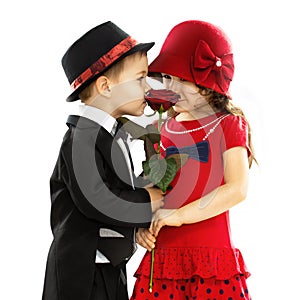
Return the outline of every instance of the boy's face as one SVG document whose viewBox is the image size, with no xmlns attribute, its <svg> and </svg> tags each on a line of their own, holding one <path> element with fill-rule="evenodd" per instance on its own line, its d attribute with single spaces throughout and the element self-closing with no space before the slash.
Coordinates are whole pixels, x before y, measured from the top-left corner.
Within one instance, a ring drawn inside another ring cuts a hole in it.
<svg viewBox="0 0 300 300">
<path fill-rule="evenodd" d="M 110 99 L 112 107 L 114 107 L 112 115 L 116 118 L 124 115 L 128 115 L 139 116 L 143 114 L 146 106 L 146 102 L 144 97 L 145 93 L 148 88 L 146 82 L 146 78 L 148 71 L 148 60 L 146 55 L 135 54 L 125 58 L 123 71 L 119 74 L 117 82 L 112 81 L 110 87 L 111 91 L 111 95 Z"/>
</svg>

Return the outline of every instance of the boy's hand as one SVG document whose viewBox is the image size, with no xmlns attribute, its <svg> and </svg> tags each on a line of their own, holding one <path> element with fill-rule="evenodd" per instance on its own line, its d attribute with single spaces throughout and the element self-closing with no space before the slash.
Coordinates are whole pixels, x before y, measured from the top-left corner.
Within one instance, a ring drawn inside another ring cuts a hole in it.
<svg viewBox="0 0 300 300">
<path fill-rule="evenodd" d="M 145 228 L 139 228 L 136 234 L 136 242 L 141 246 L 145 248 L 149 251 L 151 251 L 155 246 L 155 241 L 156 241 L 155 237 L 151 234 L 149 230 Z"/>
<path fill-rule="evenodd" d="M 164 206 L 164 201 L 163 203 L 164 198 L 164 194 L 160 189 L 152 187 L 146 187 L 146 189 L 148 192 L 150 196 L 152 209 L 152 212 L 156 212 L 156 211 Z"/>
</svg>

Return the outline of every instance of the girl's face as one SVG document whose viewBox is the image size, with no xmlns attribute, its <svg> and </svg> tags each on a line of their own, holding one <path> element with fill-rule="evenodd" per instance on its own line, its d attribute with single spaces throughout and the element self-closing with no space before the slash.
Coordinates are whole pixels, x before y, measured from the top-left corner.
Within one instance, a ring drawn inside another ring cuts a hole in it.
<svg viewBox="0 0 300 300">
<path fill-rule="evenodd" d="M 193 83 L 182 79 L 178 77 L 163 73 L 162 74 L 163 78 L 163 82 L 166 88 L 171 90 L 175 92 L 180 95 L 180 99 L 173 108 L 178 113 L 188 115 L 192 118 L 198 118 L 203 114 L 207 115 L 207 113 L 211 114 L 212 110 L 210 106 L 204 96 L 199 93 L 199 88 Z"/>
</svg>

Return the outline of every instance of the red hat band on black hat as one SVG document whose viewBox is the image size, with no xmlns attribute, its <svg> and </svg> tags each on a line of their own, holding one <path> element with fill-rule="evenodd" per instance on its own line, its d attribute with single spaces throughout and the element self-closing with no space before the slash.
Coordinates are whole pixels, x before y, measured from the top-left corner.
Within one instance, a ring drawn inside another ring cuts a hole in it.
<svg viewBox="0 0 300 300">
<path fill-rule="evenodd" d="M 155 72 L 166 73 L 189 81 L 230 97 L 229 90 L 230 83 L 232 80 L 234 72 L 234 65 L 231 44 L 223 30 L 216 26 L 207 22 L 194 20 L 183 22 L 175 26 L 168 35 L 163 45 L 159 54 L 149 66 L 149 72 Z"/>
<path fill-rule="evenodd" d="M 147 51 L 153 47 L 154 43 L 139 43 L 125 32 L 113 23 L 109 21 L 95 27 L 87 32 L 71 45 L 62 58 L 62 65 L 69 82 L 72 89 L 72 93 L 66 100 L 70 102 L 79 99 L 79 95 L 90 83 L 116 63 L 127 56 L 139 51 Z"/>
</svg>

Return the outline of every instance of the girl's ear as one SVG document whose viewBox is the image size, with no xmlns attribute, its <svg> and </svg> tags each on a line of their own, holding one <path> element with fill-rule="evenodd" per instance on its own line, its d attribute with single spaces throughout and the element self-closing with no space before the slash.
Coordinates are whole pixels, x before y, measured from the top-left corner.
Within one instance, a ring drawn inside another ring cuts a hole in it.
<svg viewBox="0 0 300 300">
<path fill-rule="evenodd" d="M 109 87 L 110 82 L 108 78 L 105 76 L 101 76 L 96 79 L 96 86 L 97 92 L 103 96 L 108 97 L 108 99 L 111 95 L 111 91 Z"/>
</svg>

